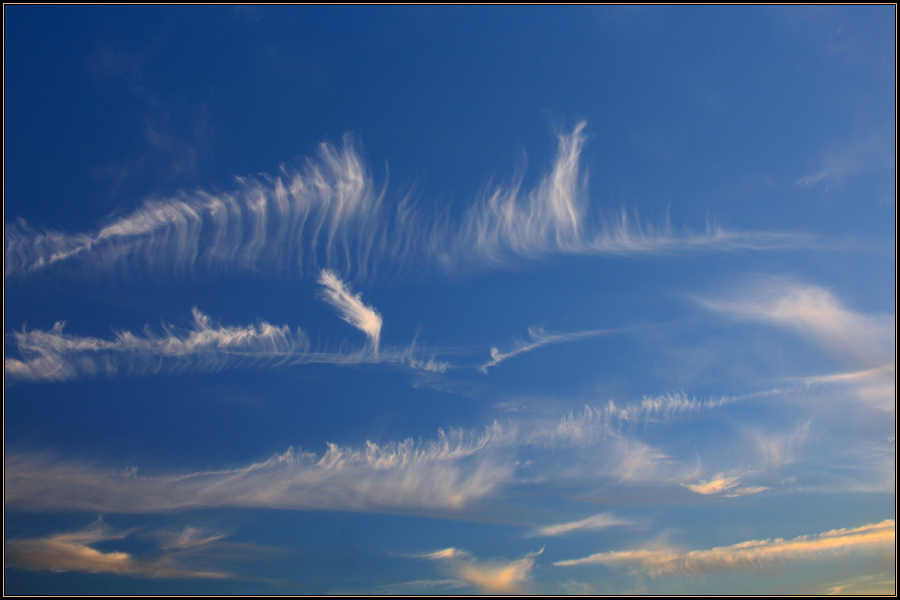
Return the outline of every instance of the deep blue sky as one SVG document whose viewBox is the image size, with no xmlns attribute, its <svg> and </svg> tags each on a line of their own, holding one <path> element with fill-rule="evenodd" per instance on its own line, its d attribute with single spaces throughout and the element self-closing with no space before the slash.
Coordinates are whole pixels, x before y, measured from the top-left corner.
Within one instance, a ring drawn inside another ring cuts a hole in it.
<svg viewBox="0 0 900 600">
<path fill-rule="evenodd" d="M 56 7 L 4 7 L 6 593 L 742 593 L 894 593 L 895 491 L 895 7 Z"/>
</svg>

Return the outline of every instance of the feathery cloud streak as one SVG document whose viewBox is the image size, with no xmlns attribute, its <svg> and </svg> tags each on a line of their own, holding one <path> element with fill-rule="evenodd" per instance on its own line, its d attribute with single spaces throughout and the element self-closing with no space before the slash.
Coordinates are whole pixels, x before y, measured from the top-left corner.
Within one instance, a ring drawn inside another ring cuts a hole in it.
<svg viewBox="0 0 900 600">
<path fill-rule="evenodd" d="M 631 424 L 668 423 L 690 416 L 696 416 L 708 411 L 714 410 L 731 403 L 758 397 L 778 394 L 781 390 L 773 390 L 744 396 L 701 399 L 693 398 L 682 392 L 643 397 L 640 402 L 618 404 L 611 399 L 606 405 L 594 406 L 586 405 L 581 413 L 571 411 L 551 427 L 540 426 L 535 431 L 533 440 L 537 442 L 543 440 L 566 441 L 577 444 L 591 444 L 599 437 L 621 434 L 624 426 Z"/>
<path fill-rule="evenodd" d="M 290 449 L 267 460 L 232 469 L 150 476 L 138 475 L 134 468 L 119 472 L 82 462 L 59 460 L 48 455 L 7 450 L 5 461 L 5 500 L 8 509 L 31 511 L 78 511 L 144 513 L 207 507 L 310 509 L 431 513 L 446 514 L 462 510 L 475 500 L 488 497 L 516 479 L 519 453 L 522 448 L 541 449 L 578 448 L 581 457 L 586 446 L 594 445 L 603 461 L 588 460 L 591 481 L 613 478 L 632 481 L 653 479 L 665 455 L 640 441 L 623 435 L 603 420 L 593 418 L 598 411 L 586 408 L 584 417 L 566 416 L 555 426 L 494 423 L 480 431 L 455 430 L 428 441 L 407 440 L 385 444 L 368 443 L 356 448 L 330 444 L 323 454 Z M 572 464 L 575 469 L 586 465 Z"/>
<path fill-rule="evenodd" d="M 7 452 L 5 466 L 6 508 L 29 511 L 76 511 L 146 513 L 207 507 L 269 508 L 401 512 L 454 512 L 508 482 L 513 471 L 512 462 L 493 451 L 511 444 L 516 432 L 495 425 L 480 432 L 442 432 L 436 440 L 415 442 L 411 439 L 380 445 L 368 441 L 363 448 L 341 447 L 331 443 L 322 455 L 290 449 L 265 461 L 234 469 L 142 477 L 133 470 L 119 473 L 80 463 L 55 460 L 43 455 Z"/>
<path fill-rule="evenodd" d="M 387 243 L 382 198 L 348 135 L 341 149 L 322 143 L 316 160 L 310 159 L 299 172 L 283 167 L 279 176 L 238 179 L 238 189 L 224 194 L 199 191 L 161 200 L 149 200 L 129 215 L 115 219 L 95 233 L 38 232 L 21 221 L 6 226 L 5 274 L 40 269 L 61 261 L 81 259 L 91 268 L 107 269 L 124 262 L 142 262 L 151 269 L 181 272 L 199 270 L 211 272 L 239 269 L 268 269 L 296 271 L 339 263 L 344 269 L 365 274 L 371 257 L 384 253 Z"/>
<path fill-rule="evenodd" d="M 486 374 L 489 367 L 495 366 L 507 359 L 522 353 L 527 352 L 547 344 L 560 343 L 613 333 L 621 330 L 592 330 L 563 334 L 548 334 L 539 328 L 529 327 L 528 332 L 533 342 L 518 342 L 510 351 L 503 353 L 496 347 L 490 349 L 491 361 L 480 366 L 479 370 Z"/>
<path fill-rule="evenodd" d="M 353 295 L 346 285 L 334 272 L 327 270 L 322 270 L 318 281 L 324 288 L 322 292 L 322 298 L 331 305 L 339 312 L 342 319 L 364 332 L 369 339 L 371 350 L 374 355 L 378 352 L 382 322 L 382 318 L 373 308 L 364 304 L 361 299 L 361 294 Z"/>
<path fill-rule="evenodd" d="M 851 552 L 877 553 L 885 555 L 894 551 L 895 537 L 895 523 L 893 519 L 852 529 L 839 529 L 812 536 L 802 536 L 789 540 L 780 539 L 754 540 L 718 548 L 685 552 L 673 549 L 645 549 L 629 551 L 598 553 L 585 558 L 554 562 L 555 566 L 573 566 L 591 564 L 627 567 L 634 572 L 657 576 L 665 574 L 693 574 L 762 568 L 786 562 L 797 562 L 835 558 Z"/>
<path fill-rule="evenodd" d="M 605 512 L 577 521 L 562 523 L 540 527 L 533 532 L 529 537 L 546 537 L 563 535 L 576 531 L 597 530 L 615 526 L 629 525 L 633 523 L 626 519 L 622 519 L 617 517 L 611 513 Z"/>
<path fill-rule="evenodd" d="M 417 557 L 431 560 L 440 561 L 459 584 L 476 587 L 486 593 L 523 593 L 525 589 L 524 585 L 529 581 L 531 571 L 534 566 L 536 556 L 542 553 L 543 549 L 539 551 L 530 553 L 520 559 L 513 561 L 507 561 L 495 560 L 484 562 L 479 561 L 468 552 L 454 548 L 449 548 Z"/>
<path fill-rule="evenodd" d="M 719 299 L 699 299 L 700 303 L 710 309 L 731 314 L 738 318 L 765 322 L 793 329 L 806 336 L 823 343 L 836 354 L 849 359 L 857 366 L 865 368 L 879 367 L 894 360 L 896 351 L 894 342 L 895 320 L 893 315 L 865 315 L 847 309 L 827 290 L 812 286 L 805 286 L 789 280 L 777 278 L 765 278 L 753 283 L 738 297 Z"/>
<path fill-rule="evenodd" d="M 59 322 L 49 331 L 34 330 L 13 333 L 22 360 L 6 357 L 5 372 L 8 380 L 65 380 L 100 374 L 111 376 L 121 373 L 138 374 L 195 370 L 215 370 L 251 364 L 283 364 L 311 359 L 308 337 L 299 329 L 294 333 L 286 326 L 274 326 L 264 321 L 244 327 L 231 327 L 214 324 L 209 317 L 194 307 L 192 328 L 179 332 L 171 325 L 163 323 L 163 335 L 155 335 L 147 329 L 143 336 L 127 331 L 118 333 L 113 340 L 68 335 L 63 331 L 64 323 Z"/>
<path fill-rule="evenodd" d="M 810 246 L 811 240 L 801 235 L 760 232 L 727 232 L 712 226 L 703 233 L 674 234 L 670 227 L 631 226 L 624 211 L 613 224 L 596 230 L 588 226 L 592 220 L 580 163 L 586 124 L 582 121 L 567 135 L 559 135 L 559 149 L 553 168 L 532 191 L 523 192 L 521 178 L 508 186 L 499 186 L 468 208 L 457 227 L 418 207 L 407 198 L 388 206 L 349 136 L 340 148 L 322 143 L 316 159 L 310 159 L 301 171 L 283 167 L 278 175 L 238 179 L 237 189 L 223 194 L 199 190 L 170 198 L 147 200 L 142 207 L 125 216 L 114 219 L 94 233 L 40 231 L 21 220 L 5 225 L 5 277 L 43 269 L 57 263 L 79 261 L 82 269 L 108 270 L 118 266 L 143 266 L 152 270 L 183 273 L 258 270 L 297 272 L 326 268 L 357 277 L 370 277 L 382 262 L 402 267 L 438 265 L 449 272 L 474 268 L 502 268 L 518 258 L 533 258 L 550 253 L 627 255 L 676 253 L 695 250 L 782 249 Z"/>
<path fill-rule="evenodd" d="M 855 396 L 866 404 L 883 411 L 892 412 L 896 409 L 896 375 L 894 362 L 880 367 L 858 371 L 803 378 L 796 379 L 809 385 L 826 385 L 848 387 L 852 389 Z"/>
<path fill-rule="evenodd" d="M 5 546 L 5 566 L 27 570 L 47 570 L 55 572 L 65 572 L 106 573 L 144 578 L 183 578 L 228 579 L 233 577 L 227 573 L 191 569 L 184 564 L 186 558 L 203 548 L 213 545 L 225 536 L 219 535 L 198 535 L 198 530 L 188 528 L 162 547 L 162 556 L 142 559 L 125 552 L 115 551 L 104 552 L 91 547 L 98 543 L 126 539 L 130 532 L 116 530 L 100 522 L 81 531 L 57 534 L 41 538 L 7 540 Z"/>
<path fill-rule="evenodd" d="M 741 477 L 739 476 L 727 476 L 724 474 L 720 473 L 708 481 L 701 481 L 695 484 L 681 483 L 682 486 L 696 493 L 703 495 L 721 495 L 728 498 L 754 494 L 768 490 L 768 487 L 760 486 L 738 487 Z"/>
<path fill-rule="evenodd" d="M 349 353 L 312 351 L 308 338 L 300 328 L 293 332 L 286 326 L 274 326 L 264 321 L 244 327 L 219 326 L 195 307 L 192 311 L 194 323 L 190 329 L 179 332 L 173 325 L 163 324 L 164 335 L 154 335 L 147 327 L 143 336 L 127 331 L 118 333 L 113 341 L 68 335 L 63 332 L 64 323 L 58 322 L 50 331 L 26 330 L 13 333 L 21 359 L 5 358 L 5 373 L 7 380 L 66 380 L 103 374 L 111 376 L 124 372 L 133 375 L 190 371 L 209 371 L 248 366 L 256 367 L 316 363 L 349 364 L 382 362 L 404 364 L 417 369 L 442 372 L 449 366 L 432 358 L 422 360 L 413 343 L 407 349 L 388 349 L 379 353 L 379 343 L 382 319 L 374 309 L 366 305 L 332 272 L 323 270 L 320 281 L 324 288 L 321 297 L 339 311 L 340 317 L 365 333 L 369 340 L 368 348 Z"/>
</svg>

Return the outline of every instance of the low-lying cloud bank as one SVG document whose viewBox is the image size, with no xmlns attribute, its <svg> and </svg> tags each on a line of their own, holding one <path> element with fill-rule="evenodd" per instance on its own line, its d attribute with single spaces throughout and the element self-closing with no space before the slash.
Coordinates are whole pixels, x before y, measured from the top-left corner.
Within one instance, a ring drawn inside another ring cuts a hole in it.
<svg viewBox="0 0 900 600">
<path fill-rule="evenodd" d="M 165 539 L 158 540 L 160 550 L 155 557 L 141 558 L 127 552 L 98 550 L 94 546 L 100 543 L 126 539 L 132 532 L 115 529 L 99 521 L 93 525 L 80 531 L 55 534 L 46 537 L 6 540 L 5 545 L 5 566 L 25 570 L 46 570 L 54 572 L 70 572 L 103 573 L 142 578 L 175 578 L 230 579 L 233 575 L 223 572 L 191 568 L 192 558 L 218 544 L 225 535 L 219 534 L 209 534 L 193 528 L 187 528 L 179 534 L 161 534 Z"/>
<path fill-rule="evenodd" d="M 766 568 L 784 563 L 837 558 L 849 553 L 859 552 L 886 555 L 894 553 L 895 543 L 895 521 L 890 519 L 878 523 L 865 525 L 857 528 L 832 530 L 818 535 L 802 536 L 789 540 L 780 539 L 754 540 L 708 550 L 685 551 L 668 548 L 656 548 L 600 553 L 579 559 L 559 561 L 553 565 L 567 567 L 583 565 L 600 564 L 611 567 L 624 567 L 633 572 L 654 576 L 669 574 L 692 574 Z"/>
</svg>

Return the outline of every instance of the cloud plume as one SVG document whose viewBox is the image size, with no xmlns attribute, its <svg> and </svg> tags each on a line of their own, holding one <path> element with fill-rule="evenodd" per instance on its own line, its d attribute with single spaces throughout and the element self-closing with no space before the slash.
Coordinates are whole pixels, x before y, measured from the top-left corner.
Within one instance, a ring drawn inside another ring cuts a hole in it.
<svg viewBox="0 0 900 600">
<path fill-rule="evenodd" d="M 613 514 L 608 512 L 599 514 L 577 521 L 562 523 L 540 527 L 533 532 L 530 536 L 539 537 L 558 536 L 577 531 L 582 531 L 597 530 L 615 526 L 630 525 L 631 521 L 619 518 Z"/>
<path fill-rule="evenodd" d="M 491 361 L 480 366 L 479 370 L 486 374 L 489 367 L 495 366 L 507 359 L 522 353 L 527 352 L 548 344 L 560 343 L 579 340 L 590 337 L 605 335 L 616 332 L 618 330 L 591 330 L 562 334 L 549 334 L 538 328 L 531 327 L 527 328 L 532 342 L 517 342 L 512 349 L 507 352 L 502 352 L 496 347 L 491 347 Z"/>
<path fill-rule="evenodd" d="M 361 299 L 361 294 L 353 295 L 346 284 L 331 270 L 322 270 L 318 281 L 323 286 L 322 297 L 338 311 L 342 319 L 365 333 L 369 340 L 371 350 L 374 355 L 378 353 L 382 321 L 381 316 L 371 307 L 364 304 Z"/>
<path fill-rule="evenodd" d="M 26 570 L 45 570 L 56 572 L 104 573 L 143 578 L 180 578 L 231 579 L 231 575 L 221 572 L 189 568 L 190 557 L 200 549 L 216 544 L 223 536 L 197 536 L 197 530 L 188 527 L 182 535 L 182 540 L 172 544 L 163 544 L 161 557 L 141 558 L 126 552 L 116 551 L 105 552 L 94 547 L 98 543 L 129 538 L 129 532 L 117 530 L 100 522 L 80 531 L 56 534 L 40 538 L 6 540 L 5 548 L 5 566 Z"/>
<path fill-rule="evenodd" d="M 700 299 L 701 304 L 710 309 L 731 314 L 738 318 L 759 321 L 793 329 L 801 334 L 825 345 L 835 354 L 850 360 L 856 368 L 877 368 L 894 361 L 895 353 L 895 320 L 893 315 L 869 315 L 853 311 L 847 308 L 827 290 L 819 287 L 803 285 L 784 278 L 762 278 L 752 283 L 738 296 L 714 299 Z"/>
<path fill-rule="evenodd" d="M 359 326 L 369 337 L 369 346 L 352 352 L 332 352 L 313 349 L 306 334 L 299 328 L 293 332 L 287 325 L 275 326 L 264 321 L 243 327 L 216 324 L 196 307 L 192 310 L 193 322 L 187 329 L 163 323 L 163 334 L 155 334 L 147 327 L 142 335 L 128 331 L 118 332 L 112 340 L 71 335 L 64 332 L 64 323 L 58 322 L 50 331 L 24 330 L 13 334 L 20 358 L 5 357 L 6 381 L 64 381 L 84 377 L 212 371 L 235 368 L 326 363 L 332 364 L 391 363 L 427 371 L 444 372 L 449 364 L 424 356 L 413 344 L 405 348 L 389 348 L 377 353 L 381 321 L 380 316 L 341 287 L 350 312 L 350 318 L 361 320 Z"/>
<path fill-rule="evenodd" d="M 699 481 L 694 484 L 682 483 L 681 485 L 693 492 L 703 495 L 721 495 L 724 497 L 738 497 L 762 492 L 770 489 L 763 486 L 753 486 L 739 487 L 741 476 L 728 476 L 721 473 L 706 481 Z"/>
<path fill-rule="evenodd" d="M 120 332 L 111 340 L 70 335 L 64 332 L 64 323 L 59 322 L 49 331 L 36 330 L 17 332 L 13 335 L 23 360 L 7 357 L 4 362 L 7 380 L 64 380 L 100 374 L 115 375 L 123 371 L 132 374 L 142 374 L 150 372 L 178 372 L 184 370 L 216 370 L 249 364 L 283 364 L 310 355 L 309 341 L 301 329 L 293 332 L 286 326 L 274 326 L 264 321 L 244 327 L 233 327 L 214 324 L 210 318 L 195 307 L 192 311 L 194 324 L 187 330 L 177 330 L 173 325 L 163 324 L 163 334 L 154 334 L 147 329 L 142 336 L 128 331 Z"/>
<path fill-rule="evenodd" d="M 895 536 L 895 524 L 893 519 L 852 529 L 839 529 L 816 535 L 798 537 L 790 540 L 778 539 L 754 540 L 708 550 L 684 551 L 667 548 L 598 553 L 585 558 L 554 562 L 555 566 L 573 566 L 591 564 L 601 564 L 613 567 L 626 567 L 634 572 L 657 576 L 667 574 L 694 574 L 765 568 L 788 562 L 799 562 L 837 558 L 852 552 L 875 553 L 885 555 L 894 552 Z"/>
<path fill-rule="evenodd" d="M 530 553 L 519 559 L 512 561 L 495 560 L 489 561 L 480 561 L 466 551 L 452 548 L 442 550 L 422 555 L 418 557 L 442 562 L 449 573 L 461 584 L 475 587 L 485 593 L 522 593 L 526 590 L 524 586 L 530 579 L 530 573 L 534 566 L 536 556 L 542 553 L 544 549 Z"/>
<path fill-rule="evenodd" d="M 383 444 L 368 442 L 357 448 L 329 444 L 326 452 L 319 454 L 291 448 L 267 460 L 232 469 L 153 476 L 139 475 L 134 468 L 120 473 L 84 463 L 61 460 L 38 454 L 7 452 L 5 466 L 6 509 L 30 511 L 85 511 L 109 513 L 147 513 L 208 507 L 265 508 L 362 511 L 453 513 L 509 482 L 515 466 L 495 450 L 509 444 L 516 433 L 495 425 L 480 432 L 441 432 L 437 439 L 422 441 L 407 440 Z"/>
</svg>

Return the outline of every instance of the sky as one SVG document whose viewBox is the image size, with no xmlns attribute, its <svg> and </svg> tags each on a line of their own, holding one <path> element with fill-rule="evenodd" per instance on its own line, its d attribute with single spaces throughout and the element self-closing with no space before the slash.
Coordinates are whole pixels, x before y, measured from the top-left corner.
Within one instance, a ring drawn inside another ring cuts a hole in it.
<svg viewBox="0 0 900 600">
<path fill-rule="evenodd" d="M 4 6 L 4 557 L 6 594 L 891 594 L 895 593 L 896 6 L 801 7 L 391 7 L 8 6 Z"/>
</svg>

